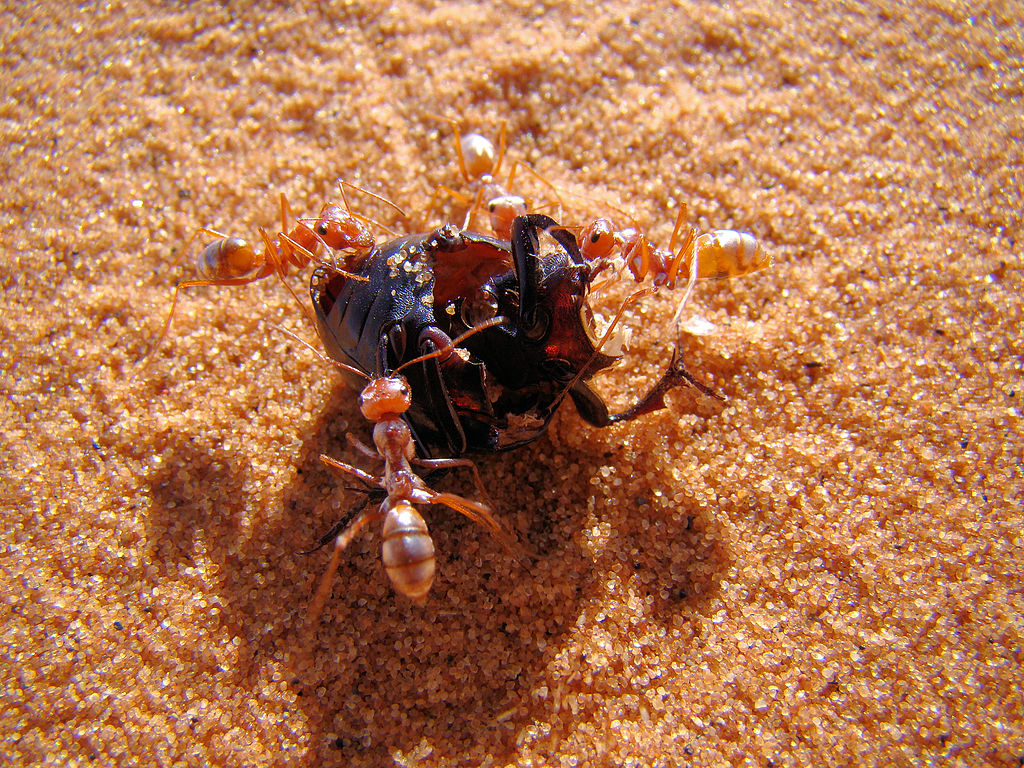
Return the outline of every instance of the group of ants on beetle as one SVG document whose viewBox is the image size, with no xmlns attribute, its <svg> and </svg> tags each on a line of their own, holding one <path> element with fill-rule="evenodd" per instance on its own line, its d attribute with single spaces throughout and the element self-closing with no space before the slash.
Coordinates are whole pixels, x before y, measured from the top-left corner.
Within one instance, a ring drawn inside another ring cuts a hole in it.
<svg viewBox="0 0 1024 768">
<path fill-rule="evenodd" d="M 515 547 L 486 503 L 431 489 L 417 471 L 465 467 L 471 469 L 481 496 L 485 496 L 475 465 L 463 455 L 508 450 L 539 438 L 567 394 L 584 420 L 600 428 L 664 408 L 666 392 L 684 384 L 718 397 L 686 370 L 676 351 L 656 384 L 629 409 L 614 414 L 587 382 L 622 356 L 611 337 L 628 306 L 659 289 L 683 291 L 674 319 L 677 323 L 697 280 L 742 276 L 769 266 L 770 259 L 754 236 L 726 229 L 701 234 L 684 223 L 687 207 L 681 205 L 667 249 L 657 247 L 635 226 L 620 228 L 604 217 L 584 226 L 570 226 L 530 209 L 526 200 L 510 192 L 518 169 L 534 174 L 561 204 L 557 189 L 521 161 L 512 164 L 504 186 L 497 181 L 505 155 L 505 128 L 502 124 L 498 146 L 477 133 L 461 135 L 456 121 L 444 117 L 453 127 L 458 164 L 468 195 L 440 185 L 429 202 L 428 217 L 442 194 L 466 205 L 465 221 L 403 236 L 351 208 L 346 190 L 360 192 L 406 216 L 391 200 L 345 181 L 338 184 L 342 203 L 326 203 L 316 217 L 294 219 L 283 193 L 280 199 L 281 230 L 273 235 L 259 227 L 262 251 L 242 239 L 204 228 L 196 232 L 214 238 L 197 257 L 199 279 L 178 283 L 157 346 L 168 332 L 182 287 L 241 285 L 315 264 L 309 290 L 315 326 L 328 359 L 359 393 L 360 412 L 373 424 L 373 449 L 348 434 L 355 449 L 383 463 L 383 473 L 374 475 L 324 455 L 322 462 L 365 485 L 368 493 L 351 522 L 337 524 L 320 542 L 334 541 L 332 558 L 313 599 L 310 615 L 315 620 L 326 601 L 342 552 L 366 525 L 382 519 L 382 561 L 394 588 L 420 605 L 425 601 L 435 576 L 435 548 L 418 506 L 439 503 L 486 527 L 511 551 Z M 605 329 L 599 330 L 587 300 L 590 294 L 620 277 L 624 270 L 643 286 L 629 295 Z M 472 231 L 474 217 L 486 208 L 492 235 Z M 392 238 L 379 243 L 373 227 Z"/>
</svg>

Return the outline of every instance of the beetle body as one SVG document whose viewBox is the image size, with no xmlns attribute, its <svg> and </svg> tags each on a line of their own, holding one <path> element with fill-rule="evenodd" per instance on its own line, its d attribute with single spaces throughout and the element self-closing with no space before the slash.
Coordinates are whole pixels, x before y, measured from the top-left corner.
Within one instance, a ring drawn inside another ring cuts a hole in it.
<svg viewBox="0 0 1024 768">
<path fill-rule="evenodd" d="M 482 235 L 464 233 L 449 224 L 432 232 L 393 240 L 374 249 L 363 262 L 359 273 L 366 281 L 353 280 L 324 266 L 314 271 L 310 289 L 319 335 L 330 357 L 372 375 L 384 375 L 416 357 L 444 347 L 450 340 L 435 318 L 435 307 L 450 303 L 452 296 L 464 293 L 509 269 L 511 258 L 507 244 Z M 456 409 L 460 408 L 479 413 L 489 412 L 483 366 L 451 354 L 413 365 L 404 372 L 416 396 L 405 417 L 423 456 L 454 456 L 481 450 L 488 439 L 471 420 L 472 434 L 467 436 Z M 362 383 L 352 375 L 349 382 L 357 389 Z"/>
<path fill-rule="evenodd" d="M 662 393 L 679 384 L 697 384 L 676 359 L 651 392 L 623 414 L 610 414 L 605 403 L 585 382 L 619 358 L 599 350 L 587 297 L 592 266 L 583 258 L 573 236 L 547 216 L 532 214 L 515 218 L 510 242 L 461 231 L 449 224 L 430 233 L 407 236 L 376 247 L 363 262 L 358 282 L 324 267 L 315 271 L 310 288 L 319 332 L 329 355 L 370 375 L 384 375 L 416 357 L 441 349 L 482 321 L 500 317 L 504 321 L 468 336 L 456 350 L 409 366 L 405 373 L 413 392 L 413 402 L 404 417 L 424 458 L 506 450 L 534 441 L 542 435 L 567 393 L 584 419 L 599 427 L 664 407 Z M 547 232 L 552 242 L 541 252 L 540 232 Z"/>
</svg>

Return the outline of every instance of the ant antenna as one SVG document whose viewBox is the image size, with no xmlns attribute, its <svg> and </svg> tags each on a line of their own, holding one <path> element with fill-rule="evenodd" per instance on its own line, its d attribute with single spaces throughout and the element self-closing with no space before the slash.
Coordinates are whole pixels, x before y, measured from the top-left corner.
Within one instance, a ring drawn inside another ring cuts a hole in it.
<svg viewBox="0 0 1024 768">
<path fill-rule="evenodd" d="M 269 322 L 269 327 L 288 336 L 311 352 L 323 361 L 340 369 L 354 374 L 369 382 L 373 378 L 363 371 L 334 359 L 325 354 L 290 330 L 281 326 Z"/>
<path fill-rule="evenodd" d="M 391 374 L 397 374 L 403 369 L 414 364 L 422 362 L 432 358 L 447 354 L 461 342 L 475 334 L 488 329 L 502 324 L 508 322 L 508 318 L 501 316 L 496 316 L 469 329 L 456 337 L 438 349 L 420 356 L 404 363 L 394 370 Z"/>
<path fill-rule="evenodd" d="M 448 342 L 442 347 L 408 361 L 396 368 L 390 375 L 398 374 L 403 369 L 410 366 L 448 353 L 466 339 L 475 334 L 509 321 L 505 316 L 496 316 L 466 331 Z M 374 378 L 362 370 L 336 360 L 325 354 L 290 330 L 281 326 L 270 323 L 269 327 L 288 336 L 311 352 L 323 361 L 345 371 L 352 373 L 370 382 Z"/>
</svg>

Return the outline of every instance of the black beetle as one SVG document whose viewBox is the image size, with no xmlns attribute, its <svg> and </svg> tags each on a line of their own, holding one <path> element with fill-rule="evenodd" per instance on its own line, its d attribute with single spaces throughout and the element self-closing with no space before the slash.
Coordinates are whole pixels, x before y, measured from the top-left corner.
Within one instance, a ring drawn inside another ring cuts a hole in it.
<svg viewBox="0 0 1024 768">
<path fill-rule="evenodd" d="M 435 307 L 450 304 L 453 299 L 511 268 L 511 254 L 508 244 L 483 235 L 463 232 L 449 224 L 429 233 L 408 236 L 379 245 L 362 261 L 359 273 L 366 281 L 353 280 L 329 267 L 320 267 L 312 274 L 310 290 L 319 335 L 329 357 L 373 375 L 384 375 L 417 356 L 445 347 L 451 340 L 435 319 Z M 466 436 L 453 397 L 466 409 L 484 406 L 484 366 L 451 354 L 444 358 L 430 358 L 403 371 L 415 396 L 406 417 L 422 457 L 455 456 L 487 449 L 479 435 Z M 361 390 L 366 382 L 345 374 L 353 388 Z"/>
<path fill-rule="evenodd" d="M 414 397 L 406 418 L 422 456 L 453 456 L 510 449 L 538 439 L 567 393 L 583 418 L 598 427 L 664 408 L 664 394 L 673 387 L 690 383 L 709 395 L 711 391 L 691 377 L 675 355 L 667 371 L 649 393 L 628 410 L 614 415 L 585 381 L 619 359 L 598 349 L 587 296 L 593 267 L 583 258 L 574 237 L 548 216 L 531 214 L 514 219 L 511 242 L 463 231 L 450 224 L 429 233 L 408 236 L 378 246 L 362 261 L 360 274 L 368 281 L 352 280 L 324 266 L 313 273 L 310 290 L 320 336 L 330 357 L 379 376 L 418 356 L 444 347 L 450 340 L 484 320 L 500 316 L 506 321 L 467 337 L 455 351 L 404 369 Z M 541 254 L 540 232 L 547 232 L 555 247 Z M 364 384 L 351 378 L 356 389 Z"/>
</svg>

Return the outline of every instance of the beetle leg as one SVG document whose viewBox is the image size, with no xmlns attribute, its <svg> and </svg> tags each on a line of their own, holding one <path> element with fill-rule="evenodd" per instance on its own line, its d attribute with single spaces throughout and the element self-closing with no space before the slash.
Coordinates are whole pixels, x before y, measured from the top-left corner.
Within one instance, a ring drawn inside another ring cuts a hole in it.
<svg viewBox="0 0 1024 768">
<path fill-rule="evenodd" d="M 420 402 L 416 404 L 418 418 L 406 420 L 412 430 L 413 421 L 422 426 L 426 422 L 432 423 L 437 429 L 437 437 L 426 442 L 419 440 L 419 453 L 427 455 L 427 445 L 442 439 L 448 444 L 446 452 L 459 456 L 466 451 L 466 436 L 453 406 L 446 380 L 457 381 L 454 372 L 464 361 L 456 355 L 450 353 L 447 359 L 433 357 L 409 368 L 406 373 Z M 450 342 L 448 336 L 435 326 L 421 329 L 417 347 L 420 354 L 428 354 L 445 348 Z M 450 371 L 450 379 L 442 370 L 442 365 Z"/>
<path fill-rule="evenodd" d="M 679 355 L 675 349 L 668 368 L 652 389 L 638 402 L 632 407 L 620 413 L 609 415 L 609 423 L 632 420 L 639 416 L 665 408 L 665 394 L 673 388 L 686 385 L 692 386 L 705 395 L 724 401 L 724 399 L 709 387 L 696 379 L 685 367 Z"/>
<path fill-rule="evenodd" d="M 685 367 L 676 349 L 668 368 L 651 390 L 630 408 L 622 412 L 614 414 L 609 413 L 607 406 L 601 398 L 584 384 L 578 383 L 570 390 L 570 394 L 582 418 L 594 426 L 605 427 L 615 423 L 632 420 L 642 415 L 666 408 L 665 396 L 668 391 L 677 387 L 687 385 L 694 387 L 704 394 L 722 401 L 725 400 L 709 387 L 696 379 Z"/>
</svg>

